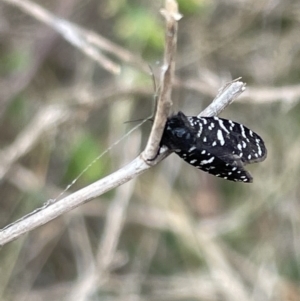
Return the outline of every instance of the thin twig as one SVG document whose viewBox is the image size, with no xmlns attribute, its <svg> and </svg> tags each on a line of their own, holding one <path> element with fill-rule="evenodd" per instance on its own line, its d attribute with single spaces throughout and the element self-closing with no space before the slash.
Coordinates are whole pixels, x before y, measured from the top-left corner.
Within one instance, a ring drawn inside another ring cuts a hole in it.
<svg viewBox="0 0 300 301">
<path fill-rule="evenodd" d="M 161 70 L 160 91 L 158 98 L 156 113 L 149 139 L 146 147 L 141 157 L 149 164 L 151 164 L 153 159 L 157 156 L 159 145 L 167 118 L 169 115 L 172 104 L 171 97 L 172 85 L 174 76 L 175 58 L 177 39 L 177 21 L 180 20 L 181 16 L 178 11 L 178 6 L 175 0 L 167 0 L 165 9 L 161 10 L 162 15 L 166 18 L 166 36 L 165 34 L 166 43 L 164 58 L 164 63 Z"/>
<path fill-rule="evenodd" d="M 238 81 L 240 79 L 237 79 L 227 84 L 219 90 L 219 92 L 215 99 L 213 100 L 213 104 L 215 104 L 215 106 L 209 106 L 203 111 L 197 116 L 199 117 L 204 116 L 209 117 L 218 115 L 220 112 L 224 110 L 226 106 L 230 105 L 241 93 L 245 91 L 245 83 Z"/>
</svg>

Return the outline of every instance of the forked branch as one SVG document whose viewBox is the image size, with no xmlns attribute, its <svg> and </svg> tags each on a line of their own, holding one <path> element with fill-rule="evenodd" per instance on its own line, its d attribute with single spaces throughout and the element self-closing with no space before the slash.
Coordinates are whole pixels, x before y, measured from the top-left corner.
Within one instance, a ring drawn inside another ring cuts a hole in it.
<svg viewBox="0 0 300 301">
<path fill-rule="evenodd" d="M 166 0 L 166 4 L 162 13 L 166 20 L 166 47 L 161 75 L 157 110 L 153 127 L 146 147 L 142 154 L 124 167 L 96 182 L 56 202 L 49 201 L 42 207 L 0 230 L 0 246 L 5 244 L 38 227 L 79 206 L 103 194 L 108 191 L 125 183 L 142 173 L 168 156 L 169 152 L 167 151 L 159 155 L 155 161 L 150 160 L 157 154 L 162 133 L 172 104 L 171 97 L 172 80 L 174 76 L 174 61 L 177 37 L 177 22 L 181 17 L 178 12 L 176 0 Z M 239 81 L 234 81 L 221 89 L 216 99 L 205 109 L 201 115 L 210 116 L 217 115 L 239 95 L 245 90 L 245 84 Z"/>
</svg>

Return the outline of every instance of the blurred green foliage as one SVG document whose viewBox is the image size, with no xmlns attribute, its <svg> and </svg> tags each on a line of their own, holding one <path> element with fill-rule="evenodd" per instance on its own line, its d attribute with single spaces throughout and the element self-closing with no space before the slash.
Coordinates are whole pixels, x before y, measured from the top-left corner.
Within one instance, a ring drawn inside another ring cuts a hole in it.
<svg viewBox="0 0 300 301">
<path fill-rule="evenodd" d="M 210 0 L 188 0 L 190 1 L 182 0 L 178 0 L 179 10 L 185 17 L 189 15 L 198 15 L 204 12 L 211 5 Z"/>
<path fill-rule="evenodd" d="M 155 19 L 152 14 L 148 10 L 142 9 L 138 7 L 132 7 L 128 6 L 125 11 L 121 13 L 115 23 L 114 28 L 115 33 L 129 45 L 133 44 L 134 46 L 139 48 L 142 46 L 144 49 L 145 55 L 149 55 L 149 57 L 152 52 L 152 57 L 156 56 L 160 52 L 163 50 L 164 32 L 162 29 L 162 23 Z"/>
<path fill-rule="evenodd" d="M 0 75 L 7 75 L 7 74 L 20 72 L 27 69 L 30 63 L 30 56 L 28 52 L 27 53 L 25 49 L 16 49 L 13 51 L 3 51 L 3 52 L 0 56 Z"/>
<path fill-rule="evenodd" d="M 99 180 L 103 176 L 109 171 L 109 157 L 107 153 L 102 157 L 96 160 L 97 157 L 102 153 L 100 143 L 92 136 L 87 132 L 77 137 L 76 144 L 72 147 L 69 159 L 68 167 L 63 180 L 63 184 L 68 184 L 78 176 L 83 170 L 88 169 L 79 177 L 77 185 L 83 185 Z"/>
</svg>

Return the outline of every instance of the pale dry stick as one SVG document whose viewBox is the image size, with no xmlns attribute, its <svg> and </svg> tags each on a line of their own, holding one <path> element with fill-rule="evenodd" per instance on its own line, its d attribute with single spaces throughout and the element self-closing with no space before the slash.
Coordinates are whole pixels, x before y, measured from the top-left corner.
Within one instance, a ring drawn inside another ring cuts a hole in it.
<svg viewBox="0 0 300 301">
<path fill-rule="evenodd" d="M 259 104 L 266 104 L 281 101 L 286 104 L 293 104 L 299 101 L 300 97 L 300 85 L 289 85 L 291 86 L 275 87 L 257 87 L 253 86 L 249 87 L 246 92 L 239 100 L 240 101 L 247 99 L 247 102 L 251 102 Z"/>
<path fill-rule="evenodd" d="M 172 105 L 171 94 L 174 77 L 175 63 L 175 57 L 177 42 L 177 23 L 182 17 L 179 13 L 176 1 L 166 0 L 165 8 L 161 10 L 161 14 L 163 15 L 166 21 L 166 45 L 164 55 L 164 62 L 161 71 L 160 89 L 157 102 L 156 114 L 148 142 L 142 156 L 145 160 L 149 162 L 157 156 L 159 144 L 163 133 L 164 127 Z"/>
<path fill-rule="evenodd" d="M 239 78 L 229 83 L 228 83 L 220 89 L 219 90 L 218 94 L 215 98 L 212 103 L 214 104 L 215 102 L 215 106 L 209 106 L 200 113 L 197 117 L 205 116 L 206 117 L 210 117 L 218 115 L 219 113 L 220 112 L 224 110 L 226 106 L 230 105 L 239 95 L 245 91 L 245 83 L 240 82 Z"/>
<path fill-rule="evenodd" d="M 36 19 L 46 24 L 57 32 L 63 36 L 63 38 L 79 49 L 87 55 L 97 62 L 106 70 L 112 73 L 116 74 L 120 73 L 120 66 L 112 61 L 101 53 L 101 51 L 95 46 L 90 43 L 86 38 L 86 32 L 77 26 L 70 22 L 56 16 L 45 9 L 39 5 L 33 2 L 26 0 L 0 0 L 15 6 L 19 8 L 23 11 L 32 16 Z"/>
<path fill-rule="evenodd" d="M 77 222 L 77 226 L 74 230 L 73 219 L 71 225 L 69 225 L 68 230 L 71 235 L 71 243 L 73 237 L 73 245 L 75 242 L 75 248 L 72 248 L 78 251 L 74 254 L 76 259 L 77 267 L 77 271 L 78 281 L 72 282 L 72 286 L 65 295 L 66 296 L 76 292 L 78 295 L 78 301 L 82 299 L 82 295 L 84 296 L 89 292 L 90 288 L 90 284 L 95 282 L 96 278 L 92 275 L 96 275 L 97 267 L 96 259 L 92 251 L 91 245 L 84 220 L 84 217 L 80 214 Z M 70 299 L 71 300 L 76 299 L 75 295 L 74 298 Z M 64 298 L 65 301 L 68 298 Z M 71 217 L 69 214 L 69 218 Z"/>
<path fill-rule="evenodd" d="M 149 65 L 144 61 L 137 55 L 132 53 L 126 49 L 115 44 L 103 37 L 99 34 L 89 30 L 86 30 L 82 28 L 80 28 L 80 30 L 85 37 L 88 42 L 113 55 L 118 59 L 137 67 L 144 72 L 148 73 L 149 75 Z"/>
<path fill-rule="evenodd" d="M 40 177 L 33 171 L 27 168 L 20 164 L 14 163 L 5 177 L 8 182 L 19 190 L 23 192 L 30 193 L 33 191 L 42 191 L 46 196 L 50 196 L 54 194 L 58 195 L 61 193 L 61 189 L 54 185 L 48 183 L 45 185 L 44 179 Z"/>
<path fill-rule="evenodd" d="M 226 255 L 233 264 L 238 267 L 241 273 L 248 283 L 255 287 L 254 291 L 258 291 L 261 296 L 254 297 L 254 300 L 263 300 L 267 296 L 277 296 L 278 300 L 286 300 L 285 291 L 289 291 L 289 283 L 280 275 L 275 267 L 276 263 L 272 265 L 268 262 L 268 266 L 261 265 L 260 267 L 255 263 L 250 260 L 244 255 L 239 253 L 235 250 L 229 246 L 224 244 L 222 246 L 226 253 Z M 297 287 L 296 282 L 294 287 Z"/>
<path fill-rule="evenodd" d="M 20 133 L 12 144 L 5 148 L 0 152 L 0 179 L 2 179 L 13 164 L 20 158 L 30 151 L 44 134 L 49 131 L 52 131 L 56 129 L 58 125 L 63 123 L 71 117 L 71 112 L 66 107 L 59 105 L 51 105 L 41 109 L 33 119 L 31 123 Z"/>
<path fill-rule="evenodd" d="M 136 296 L 141 296 L 144 284 L 147 282 L 151 263 L 158 247 L 161 235 L 161 231 L 153 231 L 153 229 L 148 229 L 143 236 L 143 240 L 139 242 L 139 246 L 137 249 L 136 255 L 132 263 L 131 273 L 134 275 L 129 275 L 124 282 L 124 284 L 119 294 L 122 300 L 128 300 L 136 298 Z M 166 171 L 170 176 L 167 182 L 163 172 L 160 172 L 152 185 L 152 189 L 147 198 L 146 202 L 153 203 L 153 200 L 157 198 L 157 189 L 162 183 L 166 182 L 163 189 L 160 194 L 161 198 L 168 201 L 164 203 L 165 209 L 161 211 L 166 212 L 170 201 L 172 200 L 173 188 L 180 172 L 181 168 L 180 164 L 175 165 L 170 162 L 164 162 L 164 166 L 160 165 L 160 169 Z M 143 220 L 148 220 L 148 211 L 143 216 Z M 127 214 L 127 224 L 128 222 L 128 212 Z"/>
<path fill-rule="evenodd" d="M 166 157 L 169 153 L 165 151 L 157 157 L 157 159 L 151 162 L 151 166 L 140 156 L 136 158 L 126 166 L 98 181 L 66 197 L 55 203 L 50 205 L 27 217 L 14 223 L 0 231 L 0 245 L 3 245 L 40 226 L 69 211 L 99 196 L 108 191 L 125 183 L 149 169 L 153 165 L 157 164 Z M 205 110 L 208 112 L 215 112 L 217 115 L 221 113 L 221 108 L 225 109 L 226 103 L 231 103 L 232 98 L 236 97 L 236 91 L 234 88 L 235 94 L 230 94 L 233 92 L 230 86 Z M 240 82 L 233 82 L 232 85 L 239 89 L 242 93 L 244 89 L 244 83 Z"/>
<path fill-rule="evenodd" d="M 90 272 L 85 274 L 84 277 L 80 277 L 66 298 L 66 300 L 73 301 L 81 301 L 90 300 L 90 298 L 93 294 L 105 281 L 110 268 L 116 255 L 119 240 L 125 221 L 128 204 L 132 196 L 134 190 L 136 177 L 127 184 L 122 186 L 117 189 L 116 194 L 109 206 L 109 208 L 106 214 L 103 234 L 98 246 L 96 258 L 96 269 L 93 269 L 93 263 Z M 136 134 L 134 145 L 131 149 L 136 149 L 141 142 L 141 135 Z M 124 156 L 123 160 L 127 161 L 132 154 L 128 151 Z"/>
<path fill-rule="evenodd" d="M 174 275 L 170 276 L 154 276 L 148 275 L 147 279 L 146 288 L 150 291 L 147 295 L 147 300 L 199 300 L 220 301 L 220 297 L 214 282 L 211 278 L 211 276 L 206 273 L 203 273 L 203 268 L 199 272 L 195 271 L 194 272 L 178 273 Z"/>
<path fill-rule="evenodd" d="M 221 293 L 225 298 L 225 300 L 232 301 L 250 301 L 249 293 L 246 288 L 245 284 L 241 280 L 241 278 L 237 271 L 232 267 L 229 261 L 226 257 L 224 252 L 217 240 L 211 238 L 207 233 L 198 231 L 196 234 L 198 246 L 202 249 L 200 250 L 203 251 L 205 260 L 210 270 L 212 277 L 215 281 L 215 283 Z M 195 231 L 192 228 L 191 231 Z"/>
<path fill-rule="evenodd" d="M 237 101 L 242 103 L 249 104 L 268 104 L 276 102 L 282 102 L 285 104 L 292 105 L 299 102 L 300 96 L 300 85 L 290 85 L 286 86 L 278 87 L 264 86 L 260 87 L 256 86 L 248 86 L 246 91 Z M 174 82 L 174 87 L 185 89 L 197 92 L 210 97 L 213 95 L 215 88 L 219 81 L 219 77 L 217 75 L 215 76 L 216 80 L 213 84 L 203 80 L 199 79 L 192 79 L 183 81 L 176 79 Z"/>
</svg>

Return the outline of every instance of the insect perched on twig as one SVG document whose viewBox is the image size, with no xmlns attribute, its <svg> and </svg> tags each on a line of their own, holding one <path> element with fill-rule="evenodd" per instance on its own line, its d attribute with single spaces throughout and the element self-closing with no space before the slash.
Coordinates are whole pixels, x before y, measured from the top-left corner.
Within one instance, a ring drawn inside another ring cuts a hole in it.
<svg viewBox="0 0 300 301">
<path fill-rule="evenodd" d="M 185 161 L 190 164 L 204 171 L 221 178 L 232 181 L 249 183 L 253 181 L 251 174 L 244 168 L 244 165 L 263 161 L 267 155 L 267 151 L 264 142 L 260 136 L 243 125 L 232 121 L 216 117 L 205 117 L 187 116 L 181 112 L 178 113 L 168 118 L 164 131 L 160 145 L 165 146 L 170 150 L 173 151 Z"/>
</svg>

